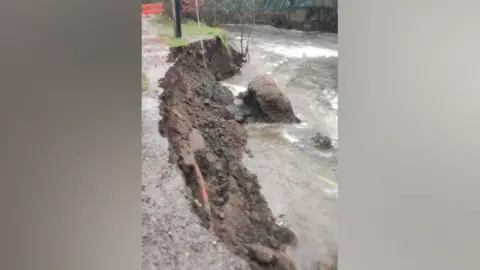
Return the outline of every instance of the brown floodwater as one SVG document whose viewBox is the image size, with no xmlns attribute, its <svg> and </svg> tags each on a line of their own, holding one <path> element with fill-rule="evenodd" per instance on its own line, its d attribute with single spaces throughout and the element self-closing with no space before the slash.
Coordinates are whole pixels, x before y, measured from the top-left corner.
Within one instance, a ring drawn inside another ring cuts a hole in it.
<svg viewBox="0 0 480 270">
<path fill-rule="evenodd" d="M 255 157 L 244 156 L 244 164 L 259 177 L 263 192 L 273 212 L 283 224 L 291 228 L 298 235 L 298 245 L 290 250 L 299 270 L 317 269 L 316 264 L 322 247 L 336 248 L 338 232 L 337 216 L 338 208 L 337 200 L 338 196 L 337 157 L 336 152 L 322 152 L 314 149 L 310 138 L 317 132 L 330 136 L 338 148 L 338 124 L 337 114 L 338 108 L 337 71 L 338 67 L 337 36 L 333 34 L 307 33 L 294 30 L 286 30 L 265 26 L 254 26 L 250 42 L 250 60 L 242 70 L 241 74 L 225 82 L 234 93 L 246 90 L 249 80 L 260 74 L 269 74 L 274 77 L 283 91 L 290 99 L 297 115 L 304 121 L 300 124 L 289 125 L 279 124 L 248 124 L 249 138 L 248 146 Z M 230 33 L 231 39 L 238 42 L 239 32 L 234 26 L 226 26 Z"/>
</svg>

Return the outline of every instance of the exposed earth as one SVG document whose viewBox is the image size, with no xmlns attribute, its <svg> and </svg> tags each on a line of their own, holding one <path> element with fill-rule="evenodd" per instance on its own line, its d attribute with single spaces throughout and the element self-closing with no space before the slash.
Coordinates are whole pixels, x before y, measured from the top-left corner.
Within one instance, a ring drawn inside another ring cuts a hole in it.
<svg viewBox="0 0 480 270">
<path fill-rule="evenodd" d="M 158 129 L 158 122 L 160 118 L 158 97 L 163 90 L 158 87 L 157 79 L 163 77 L 170 65 L 166 61 L 169 49 L 156 41 L 156 30 L 150 19 L 142 17 L 142 36 L 143 48 L 142 52 L 143 70 L 149 80 L 149 88 L 142 93 L 142 225 L 143 229 L 142 240 L 142 270 L 169 270 L 173 269 L 184 270 L 223 270 L 227 269 L 236 270 L 245 270 L 250 269 L 248 263 L 231 253 L 217 238 L 201 225 L 201 221 L 195 213 L 191 211 L 190 202 L 186 199 L 187 188 L 181 174 L 175 165 L 168 163 L 168 141 L 160 136 Z"/>
</svg>

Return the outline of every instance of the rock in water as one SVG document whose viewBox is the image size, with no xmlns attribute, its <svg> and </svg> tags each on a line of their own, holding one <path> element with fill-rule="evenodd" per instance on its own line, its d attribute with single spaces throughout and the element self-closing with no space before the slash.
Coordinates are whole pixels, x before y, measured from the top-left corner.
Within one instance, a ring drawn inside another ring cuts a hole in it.
<svg viewBox="0 0 480 270">
<path fill-rule="evenodd" d="M 283 94 L 273 78 L 267 75 L 261 75 L 254 78 L 249 84 L 246 93 L 242 94 L 243 103 L 249 110 L 249 118 L 256 122 L 279 123 L 297 123 L 301 122 L 299 118 L 295 116 L 290 100 Z"/>
<path fill-rule="evenodd" d="M 320 150 L 329 150 L 333 148 L 333 144 L 331 139 L 327 136 L 325 136 L 318 132 L 313 138 L 312 136 L 312 140 L 314 143 L 315 148 L 316 148 Z"/>
<path fill-rule="evenodd" d="M 276 237 L 281 243 L 289 245 L 295 245 L 297 244 L 297 240 L 296 236 L 293 232 L 293 231 L 288 228 L 280 226 L 279 226 L 275 229 L 274 233 Z"/>
</svg>

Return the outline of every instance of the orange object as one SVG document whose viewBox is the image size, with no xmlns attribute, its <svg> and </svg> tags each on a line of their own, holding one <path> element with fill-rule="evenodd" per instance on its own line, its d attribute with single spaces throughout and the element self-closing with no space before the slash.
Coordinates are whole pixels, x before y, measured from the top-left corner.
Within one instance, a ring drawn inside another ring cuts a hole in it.
<svg viewBox="0 0 480 270">
<path fill-rule="evenodd" d="M 153 14 L 159 14 L 163 12 L 163 5 L 160 3 L 154 3 L 152 4 L 146 4 L 142 5 L 142 15 Z"/>
<path fill-rule="evenodd" d="M 201 191 L 201 195 L 204 205 L 206 211 L 210 220 L 209 229 L 212 233 L 214 231 L 212 215 L 211 216 L 211 211 L 209 203 L 208 194 L 206 188 L 205 182 L 199 167 L 197 163 L 195 161 L 194 168 L 197 180 L 198 183 Z"/>
</svg>

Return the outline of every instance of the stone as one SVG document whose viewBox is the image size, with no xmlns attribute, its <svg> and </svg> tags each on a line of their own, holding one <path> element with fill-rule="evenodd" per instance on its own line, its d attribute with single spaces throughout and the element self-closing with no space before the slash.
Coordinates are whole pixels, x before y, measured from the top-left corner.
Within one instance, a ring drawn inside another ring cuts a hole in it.
<svg viewBox="0 0 480 270">
<path fill-rule="evenodd" d="M 250 216 L 252 218 L 250 219 L 256 222 L 261 222 L 262 220 L 262 218 L 260 214 L 256 212 L 252 212 Z"/>
<path fill-rule="evenodd" d="M 296 245 L 297 243 L 297 239 L 293 231 L 286 227 L 280 226 L 279 226 L 275 229 L 274 233 L 277 240 L 284 244 L 291 245 Z"/>
<path fill-rule="evenodd" d="M 296 270 L 296 268 L 292 260 L 286 254 L 282 253 L 276 253 L 275 256 L 275 269 L 280 270 Z"/>
<path fill-rule="evenodd" d="M 190 141 L 191 146 L 194 152 L 205 149 L 205 142 L 203 137 L 199 131 L 197 129 L 193 128 L 190 133 L 189 135 Z"/>
<path fill-rule="evenodd" d="M 331 138 L 327 137 L 329 136 L 322 135 L 322 134 L 318 132 L 315 136 L 311 138 L 314 144 L 315 148 L 319 149 L 320 150 L 329 150 L 333 148 L 333 144 Z"/>
<path fill-rule="evenodd" d="M 222 206 L 225 202 L 224 198 L 220 197 L 216 197 L 218 198 L 215 198 L 215 203 L 218 205 Z"/>
<path fill-rule="evenodd" d="M 278 249 L 282 246 L 281 245 L 279 241 L 278 241 L 273 237 L 270 236 L 266 239 L 268 239 L 269 243 L 273 248 Z"/>
<path fill-rule="evenodd" d="M 272 263 L 274 259 L 275 251 L 267 247 L 260 245 L 257 244 L 249 246 L 249 249 L 253 258 L 254 259 L 258 262 L 263 264 L 267 264 Z"/>
<path fill-rule="evenodd" d="M 242 94 L 242 99 L 244 104 L 248 109 L 250 115 L 249 119 L 253 119 L 258 122 L 277 123 L 298 123 L 302 121 L 294 114 L 292 105 L 289 99 L 283 94 L 273 78 L 267 75 L 261 75 L 254 78 L 248 85 L 246 93 Z"/>
</svg>

